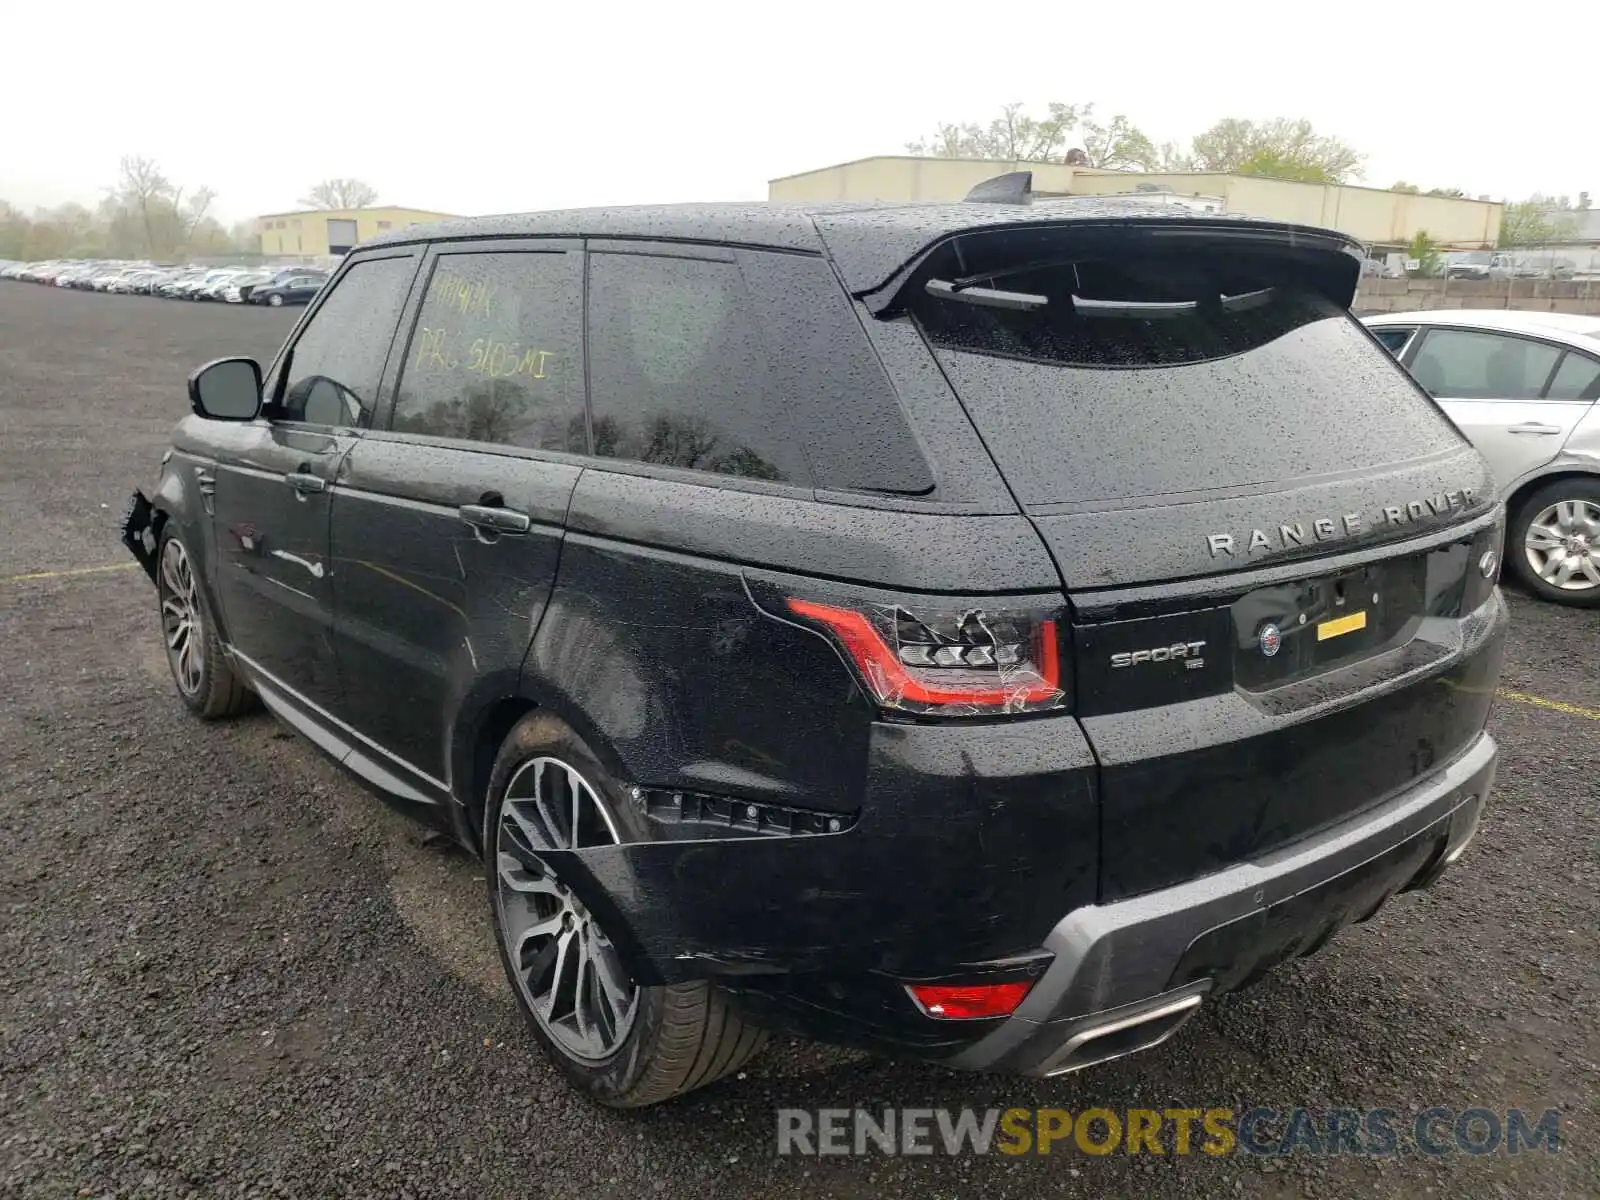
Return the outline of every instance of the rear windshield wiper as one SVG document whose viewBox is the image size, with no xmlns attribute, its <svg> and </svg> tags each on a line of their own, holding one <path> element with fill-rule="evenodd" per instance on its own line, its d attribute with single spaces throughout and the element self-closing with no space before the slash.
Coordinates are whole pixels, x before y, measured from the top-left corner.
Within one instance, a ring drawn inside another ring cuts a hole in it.
<svg viewBox="0 0 1600 1200">
<path fill-rule="evenodd" d="M 1021 311 L 1036 311 L 1045 309 L 1050 304 L 1047 296 L 1037 294 L 1007 291 L 987 287 L 973 286 L 941 279 L 929 279 L 924 287 L 929 295 L 942 299 L 982 306 Z"/>
<path fill-rule="evenodd" d="M 1199 309 L 1199 301 L 1142 301 L 1094 299 L 1073 295 L 1071 299 L 1074 311 L 1077 315 L 1088 317 L 1147 319 L 1157 319 L 1187 316 Z"/>
<path fill-rule="evenodd" d="M 1080 316 L 1139 319 L 1158 319 L 1188 316 L 1198 311 L 1209 301 L 1197 300 L 1165 301 L 1147 301 L 1096 299 L 1072 295 L 1071 302 L 1075 314 Z M 1231 314 L 1247 311 L 1271 303 L 1276 289 L 1269 287 L 1231 296 L 1224 294 L 1217 297 L 1221 312 Z"/>
</svg>

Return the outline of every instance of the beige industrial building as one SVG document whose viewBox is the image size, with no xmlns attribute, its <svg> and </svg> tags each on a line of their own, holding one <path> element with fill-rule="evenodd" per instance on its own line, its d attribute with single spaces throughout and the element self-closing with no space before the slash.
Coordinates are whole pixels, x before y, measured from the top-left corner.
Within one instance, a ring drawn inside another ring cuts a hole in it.
<svg viewBox="0 0 1600 1200">
<path fill-rule="evenodd" d="M 811 202 L 848 200 L 959 201 L 978 182 L 1012 170 L 1032 170 L 1037 197 L 1153 193 L 1200 199 L 1200 207 L 1219 206 L 1223 212 L 1336 229 L 1379 249 L 1401 249 L 1420 231 L 1448 249 L 1492 248 L 1498 241 L 1503 205 L 1493 201 L 1439 197 L 1346 185 L 1326 185 L 1220 173 L 1150 173 L 1115 171 L 1049 163 L 887 156 L 864 159 L 770 180 L 769 200 Z"/>
<path fill-rule="evenodd" d="M 403 207 L 381 206 L 346 210 L 312 210 L 264 215 L 258 218 L 261 254 L 268 257 L 301 256 L 317 258 L 343 255 L 355 246 L 379 235 L 418 224 L 454 219 L 452 215 Z"/>
</svg>

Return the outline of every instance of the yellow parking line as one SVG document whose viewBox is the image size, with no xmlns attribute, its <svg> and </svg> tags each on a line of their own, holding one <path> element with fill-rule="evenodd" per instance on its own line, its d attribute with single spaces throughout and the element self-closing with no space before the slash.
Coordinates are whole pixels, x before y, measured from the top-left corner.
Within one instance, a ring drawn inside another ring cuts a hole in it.
<svg viewBox="0 0 1600 1200">
<path fill-rule="evenodd" d="M 1597 721 L 1600 721 L 1600 710 L 1548 699 L 1529 694 L 1502 689 L 1498 689 L 1496 695 L 1500 699 Z"/>
<path fill-rule="evenodd" d="M 7 583 L 33 581 L 113 572 L 136 568 L 141 565 L 135 561 L 100 566 L 37 572 L 6 576 L 0 576 L 0 584 Z"/>
</svg>

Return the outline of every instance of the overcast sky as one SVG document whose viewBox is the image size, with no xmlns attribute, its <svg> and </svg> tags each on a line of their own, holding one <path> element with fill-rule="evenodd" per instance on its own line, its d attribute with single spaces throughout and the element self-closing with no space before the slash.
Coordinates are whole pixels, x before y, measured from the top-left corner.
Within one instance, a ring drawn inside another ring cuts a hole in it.
<svg viewBox="0 0 1600 1200">
<path fill-rule="evenodd" d="M 1508 43 L 1505 11 L 1430 0 L 1070 4 L 1055 0 L 953 5 L 922 3 L 561 4 L 470 0 L 404 6 L 268 2 L 93 4 L 11 0 L 4 22 L 8 50 L 0 74 L 0 197 L 25 206 L 99 198 L 125 153 L 153 157 L 176 182 L 212 185 L 224 221 L 293 208 L 309 184 L 328 176 L 357 176 L 376 186 L 383 201 L 463 215 L 606 203 L 765 198 L 768 178 L 871 155 L 892 154 L 942 120 L 988 119 L 1004 102 L 1093 101 L 1102 116 L 1123 111 L 1157 141 L 1184 138 L 1224 116 L 1302 116 L 1368 154 L 1364 182 L 1381 187 L 1400 179 L 1517 199 L 1535 191 L 1600 194 L 1595 129 L 1600 6 L 1591 0 L 1539 6 L 1540 19 Z"/>
</svg>

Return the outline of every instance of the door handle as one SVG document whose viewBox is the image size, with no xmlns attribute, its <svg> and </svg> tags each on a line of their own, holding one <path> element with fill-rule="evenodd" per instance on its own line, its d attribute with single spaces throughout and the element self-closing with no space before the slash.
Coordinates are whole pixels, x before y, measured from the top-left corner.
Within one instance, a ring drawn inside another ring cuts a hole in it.
<svg viewBox="0 0 1600 1200">
<path fill-rule="evenodd" d="M 1553 435 L 1563 432 L 1561 427 L 1537 422 L 1526 422 L 1508 427 L 1508 432 L 1514 434 Z"/>
<path fill-rule="evenodd" d="M 461 520 L 478 531 L 506 534 L 519 534 L 528 532 L 531 526 L 531 519 L 527 514 L 502 507 L 479 505 L 463 505 L 458 510 Z"/>
<path fill-rule="evenodd" d="M 320 476 L 304 472 L 285 473 L 283 477 L 285 482 L 298 493 L 302 495 L 326 491 L 327 484 L 326 480 Z"/>
</svg>

